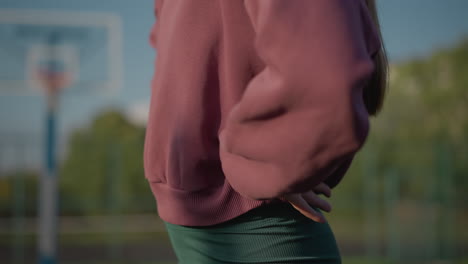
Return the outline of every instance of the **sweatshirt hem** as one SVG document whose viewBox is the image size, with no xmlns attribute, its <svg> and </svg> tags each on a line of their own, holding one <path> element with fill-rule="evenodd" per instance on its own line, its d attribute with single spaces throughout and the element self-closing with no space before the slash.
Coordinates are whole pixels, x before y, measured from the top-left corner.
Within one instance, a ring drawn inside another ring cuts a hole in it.
<svg viewBox="0 0 468 264">
<path fill-rule="evenodd" d="M 160 218 L 165 221 L 172 224 L 188 226 L 207 226 L 221 223 L 227 221 L 247 212 L 264 204 L 270 203 L 274 200 L 253 200 L 242 196 L 233 189 L 227 182 L 215 188 L 198 191 L 189 191 L 174 188 L 165 183 L 148 181 L 156 200 L 157 208 Z"/>
</svg>

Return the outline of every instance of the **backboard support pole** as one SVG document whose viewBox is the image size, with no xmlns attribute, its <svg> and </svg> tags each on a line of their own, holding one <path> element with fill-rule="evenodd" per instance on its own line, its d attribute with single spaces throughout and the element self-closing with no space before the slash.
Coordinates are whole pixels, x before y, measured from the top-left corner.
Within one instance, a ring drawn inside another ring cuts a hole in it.
<svg viewBox="0 0 468 264">
<path fill-rule="evenodd" d="M 56 157 L 56 118 L 57 114 L 56 107 L 57 105 L 55 101 L 58 99 L 54 96 L 48 96 L 48 107 L 46 117 L 46 153 L 45 157 L 46 169 L 41 178 L 39 194 L 39 264 L 53 264 L 57 263 L 56 257 L 57 249 L 58 202 L 57 180 Z"/>
<path fill-rule="evenodd" d="M 63 69 L 57 68 L 54 63 L 49 63 L 42 69 L 39 70 L 38 77 L 42 79 L 45 90 L 47 101 L 45 141 L 45 172 L 41 180 L 39 194 L 39 264 L 53 264 L 57 263 L 57 253 L 58 207 L 58 183 L 56 154 L 57 146 L 57 113 L 60 91 L 64 89 L 67 85 L 67 81 L 61 81 L 66 74 Z M 53 32 L 47 38 L 47 43 L 49 47 L 46 49 L 50 59 L 51 58 L 57 59 L 57 50 L 56 46 L 61 40 L 61 34 L 58 32 Z"/>
<path fill-rule="evenodd" d="M 59 212 L 58 203 L 58 181 L 56 156 L 57 144 L 57 120 L 58 106 L 60 90 L 65 87 L 57 86 L 56 82 L 50 80 L 57 76 L 47 74 L 44 75 L 44 81 L 47 103 L 45 131 L 45 172 L 41 178 L 39 194 L 39 239 L 38 243 L 39 249 L 39 264 L 53 264 L 57 263 L 57 256 L 58 216 Z M 59 35 L 53 34 L 50 38 L 50 43 L 51 47 L 58 41 Z M 50 48 L 50 56 L 54 58 L 54 48 Z"/>
</svg>

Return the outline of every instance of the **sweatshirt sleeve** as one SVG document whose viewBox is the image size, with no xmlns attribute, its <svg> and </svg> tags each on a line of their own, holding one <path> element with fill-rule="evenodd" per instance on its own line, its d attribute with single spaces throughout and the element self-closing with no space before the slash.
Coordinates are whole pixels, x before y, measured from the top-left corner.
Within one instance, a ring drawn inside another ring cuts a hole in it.
<svg viewBox="0 0 468 264">
<path fill-rule="evenodd" d="M 254 199 L 270 199 L 289 193 L 305 192 L 334 174 L 344 174 L 352 158 L 365 142 L 369 128 L 368 115 L 362 97 L 363 86 L 375 69 L 366 41 L 368 29 L 363 21 L 361 0 L 244 0 L 245 6 L 256 34 L 255 41 L 256 52 L 265 63 L 266 67 L 250 81 L 241 99 L 232 109 L 220 134 L 220 153 L 223 170 L 229 183 L 241 195 Z"/>
</svg>

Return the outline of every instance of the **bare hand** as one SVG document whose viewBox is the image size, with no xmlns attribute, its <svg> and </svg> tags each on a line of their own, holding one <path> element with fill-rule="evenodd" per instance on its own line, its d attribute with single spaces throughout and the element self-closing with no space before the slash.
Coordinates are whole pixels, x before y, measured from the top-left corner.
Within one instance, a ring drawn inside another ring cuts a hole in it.
<svg viewBox="0 0 468 264">
<path fill-rule="evenodd" d="M 297 210 L 302 214 L 307 217 L 317 222 L 322 223 L 326 222 L 325 217 L 319 212 L 312 207 L 314 207 L 322 210 L 328 212 L 332 210 L 330 203 L 318 196 L 323 193 L 326 197 L 331 197 L 331 189 L 325 183 L 321 183 L 308 192 L 297 194 L 289 194 L 282 197 L 287 201 Z"/>
</svg>

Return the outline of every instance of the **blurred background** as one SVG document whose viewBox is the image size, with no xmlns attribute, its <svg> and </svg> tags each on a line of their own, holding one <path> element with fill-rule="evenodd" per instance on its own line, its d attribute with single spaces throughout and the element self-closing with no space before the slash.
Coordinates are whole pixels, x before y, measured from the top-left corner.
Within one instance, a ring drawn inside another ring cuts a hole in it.
<svg viewBox="0 0 468 264">
<path fill-rule="evenodd" d="M 153 22 L 153 1 L 93 0 L 0 0 L 0 263 L 175 263 L 175 259 L 162 223 L 158 218 L 153 197 L 143 175 L 142 154 L 154 60 L 157 55 L 148 45 L 149 30 Z M 464 0 L 378 0 L 383 33 L 391 64 L 390 85 L 384 110 L 378 118 L 373 120 L 369 139 L 342 183 L 335 189 L 332 200 L 335 211 L 327 216 L 335 232 L 345 263 L 468 263 L 468 88 L 468 2 Z"/>
</svg>

